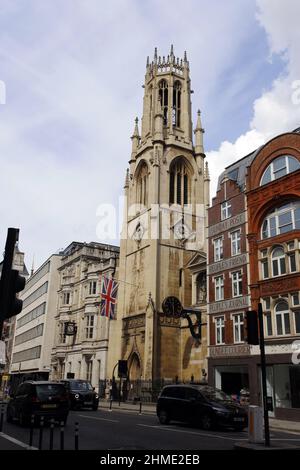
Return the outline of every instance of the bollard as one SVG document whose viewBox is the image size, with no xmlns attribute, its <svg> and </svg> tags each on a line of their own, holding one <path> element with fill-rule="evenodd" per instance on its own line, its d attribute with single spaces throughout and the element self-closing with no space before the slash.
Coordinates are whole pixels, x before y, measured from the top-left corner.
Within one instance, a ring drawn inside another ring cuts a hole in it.
<svg viewBox="0 0 300 470">
<path fill-rule="evenodd" d="M 52 418 L 50 422 L 50 437 L 49 450 L 53 450 L 53 446 L 54 430 L 54 418 Z"/>
<path fill-rule="evenodd" d="M 112 400 L 111 398 L 110 403 L 109 411 L 112 411 Z"/>
<path fill-rule="evenodd" d="M 32 447 L 33 443 L 33 439 L 34 425 L 34 416 L 32 413 L 30 423 L 30 428 L 29 443 L 29 447 Z"/>
<path fill-rule="evenodd" d="M 140 399 L 139 410 L 139 414 L 142 414 L 142 402 Z"/>
<path fill-rule="evenodd" d="M 4 404 L 1 404 L 1 408 L 0 423 L 0 432 L 4 431 L 3 430 L 4 413 Z"/>
<path fill-rule="evenodd" d="M 60 423 L 60 450 L 64 450 L 64 423 L 62 420 Z"/>
<path fill-rule="evenodd" d="M 41 416 L 40 420 L 40 424 L 39 439 L 39 445 L 38 449 L 41 450 L 42 450 L 43 438 L 44 419 L 44 416 Z"/>
<path fill-rule="evenodd" d="M 78 450 L 79 448 L 79 423 L 77 422 L 75 422 L 75 450 Z"/>
</svg>

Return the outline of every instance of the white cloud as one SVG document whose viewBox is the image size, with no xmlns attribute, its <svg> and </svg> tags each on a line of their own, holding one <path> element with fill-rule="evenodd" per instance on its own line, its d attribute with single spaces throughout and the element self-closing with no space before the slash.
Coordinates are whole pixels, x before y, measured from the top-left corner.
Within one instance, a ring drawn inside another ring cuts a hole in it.
<svg viewBox="0 0 300 470">
<path fill-rule="evenodd" d="M 228 164 L 246 155 L 275 135 L 292 130 L 300 126 L 300 103 L 293 99 L 295 81 L 300 79 L 300 31 L 299 27 L 300 9 L 300 4 L 298 0 L 288 0 L 284 2 L 280 0 L 257 0 L 257 17 L 260 24 L 265 30 L 267 35 L 270 49 L 270 61 L 273 54 L 279 54 L 285 62 L 284 72 L 272 83 L 269 90 L 264 91 L 260 97 L 253 102 L 253 116 L 249 125 L 249 130 L 237 138 L 235 142 L 223 142 L 217 151 L 208 152 L 208 159 L 212 175 L 219 175 Z M 212 178 L 211 196 L 215 195 L 217 179 Z"/>
<path fill-rule="evenodd" d="M 75 239 L 83 241 L 97 240 L 96 233 L 97 222 L 96 211 L 99 203 L 117 203 L 122 190 L 127 163 L 130 157 L 130 137 L 135 116 L 141 116 L 145 57 L 152 54 L 154 46 L 158 46 L 160 54 L 168 55 L 170 44 L 174 42 L 175 54 L 181 56 L 186 48 L 191 65 L 194 111 L 201 106 L 205 127 L 208 107 L 211 116 L 230 108 L 251 85 L 251 77 L 255 77 L 256 62 L 239 65 L 246 47 L 250 47 L 255 27 L 255 9 L 252 0 L 239 0 L 203 2 L 188 0 L 183 5 L 181 0 L 174 0 L 170 8 L 170 2 L 129 0 L 125 1 L 75 0 L 21 0 L 17 2 L 2 0 L 0 15 L 0 79 L 5 81 L 7 88 L 7 104 L 0 107 L 0 153 L 2 184 L 0 188 L 1 205 L 0 210 L 1 225 L 0 248 L 4 245 L 5 229 L 9 226 L 21 227 L 21 248 L 25 250 L 27 265 L 31 263 L 32 255 L 39 264 L 51 253 Z M 280 108 L 284 109 L 287 98 L 283 91 L 280 100 L 273 100 L 275 85 L 263 97 L 273 105 L 273 123 L 266 124 L 265 113 L 270 104 L 256 100 L 253 120 L 248 132 L 234 143 L 224 142 L 218 151 L 209 153 L 211 174 L 216 175 L 234 158 L 238 158 L 259 145 L 269 129 L 280 123 L 276 117 Z M 273 53 L 284 53 L 283 40 L 274 36 L 272 16 L 266 27 L 270 40 L 270 47 Z M 229 69 L 238 70 L 235 81 L 227 82 L 217 108 L 211 105 L 216 89 L 221 89 Z M 293 52 L 287 59 L 287 66 L 290 71 L 297 55 Z M 266 15 L 261 7 L 261 22 L 267 24 Z M 285 114 L 286 126 L 290 123 L 289 113 Z"/>
</svg>

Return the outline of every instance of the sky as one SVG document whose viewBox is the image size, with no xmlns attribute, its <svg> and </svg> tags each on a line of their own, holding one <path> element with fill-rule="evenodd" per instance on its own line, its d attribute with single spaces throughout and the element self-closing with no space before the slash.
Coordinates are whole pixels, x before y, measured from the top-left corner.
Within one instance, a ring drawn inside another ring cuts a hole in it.
<svg viewBox="0 0 300 470">
<path fill-rule="evenodd" d="M 275 135 L 300 126 L 300 67 L 300 2 L 296 0 L 180 0 L 110 0 L 0 0 L 0 222 L 0 247 L 4 246 L 7 227 L 20 227 L 20 249 L 25 252 L 25 260 L 29 270 L 34 260 L 35 269 L 50 255 L 65 247 L 72 241 L 94 241 L 118 244 L 118 239 L 102 240 L 97 235 L 97 209 L 102 203 L 112 204 L 118 208 L 131 149 L 131 140 L 135 116 L 141 117 L 146 59 L 149 54 L 151 60 L 156 46 L 160 55 L 168 55 L 172 43 L 176 56 L 182 57 L 186 49 L 191 68 L 193 117 L 195 124 L 197 108 L 201 109 L 207 159 L 211 175 L 211 196 L 215 194 L 217 177 L 227 165 L 247 154 Z"/>
</svg>

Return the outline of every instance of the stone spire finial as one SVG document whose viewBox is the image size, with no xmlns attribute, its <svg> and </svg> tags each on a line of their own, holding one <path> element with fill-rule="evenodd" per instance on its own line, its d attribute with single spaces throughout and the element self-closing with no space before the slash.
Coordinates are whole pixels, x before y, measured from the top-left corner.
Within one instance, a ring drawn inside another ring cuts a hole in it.
<svg viewBox="0 0 300 470">
<path fill-rule="evenodd" d="M 201 117 L 201 113 L 199 109 L 198 108 L 197 115 L 197 119 L 196 128 L 194 129 L 195 139 L 195 150 L 196 154 L 204 154 L 203 139 L 204 129 L 202 126 Z"/>
<path fill-rule="evenodd" d="M 184 51 L 184 62 L 187 62 L 187 53 L 188 52 Z"/>
<path fill-rule="evenodd" d="M 154 63 L 157 63 L 157 47 L 155 47 L 154 54 Z"/>
<path fill-rule="evenodd" d="M 125 180 L 124 189 L 125 189 L 129 187 L 129 170 L 127 167 L 126 172 Z"/>
<path fill-rule="evenodd" d="M 136 117 L 135 120 L 134 131 L 132 137 L 132 138 L 136 137 L 139 138 L 140 136 L 139 137 L 138 121 L 138 117 Z"/>
<path fill-rule="evenodd" d="M 149 67 L 149 62 L 150 64 L 149 60 L 149 56 L 147 56 L 146 67 Z"/>
<path fill-rule="evenodd" d="M 170 53 L 170 55 L 171 57 L 175 55 L 174 54 L 173 44 L 171 44 Z"/>
<path fill-rule="evenodd" d="M 201 113 L 200 109 L 198 109 L 197 114 L 197 122 L 195 130 L 196 132 L 197 130 L 203 133 L 205 132 L 202 126 L 201 117 Z"/>
</svg>

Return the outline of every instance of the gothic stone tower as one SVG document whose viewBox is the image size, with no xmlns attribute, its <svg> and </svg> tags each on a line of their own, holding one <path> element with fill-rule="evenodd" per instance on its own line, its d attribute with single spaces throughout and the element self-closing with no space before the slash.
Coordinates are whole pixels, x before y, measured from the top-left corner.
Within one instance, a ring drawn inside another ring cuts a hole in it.
<svg viewBox="0 0 300 470">
<path fill-rule="evenodd" d="M 191 89 L 188 60 L 185 52 L 183 61 L 175 58 L 172 45 L 168 57 L 158 57 L 155 48 L 154 60 L 150 63 L 148 57 L 145 78 L 142 125 L 140 136 L 137 118 L 132 138 L 132 151 L 125 182 L 125 201 L 123 227 L 121 238 L 117 320 L 111 321 L 108 369 L 109 378 L 118 359 L 128 359 L 131 379 L 183 378 L 182 367 L 188 334 L 181 329 L 183 319 L 162 314 L 162 301 L 168 296 L 177 296 L 184 306 L 192 306 L 191 274 L 188 268 L 189 262 L 200 252 L 205 253 L 206 208 L 209 202 L 209 178 L 207 165 L 204 165 L 203 134 L 199 110 L 195 131 L 195 145 L 192 138 Z M 188 207 L 188 215 L 183 213 Z"/>
</svg>

